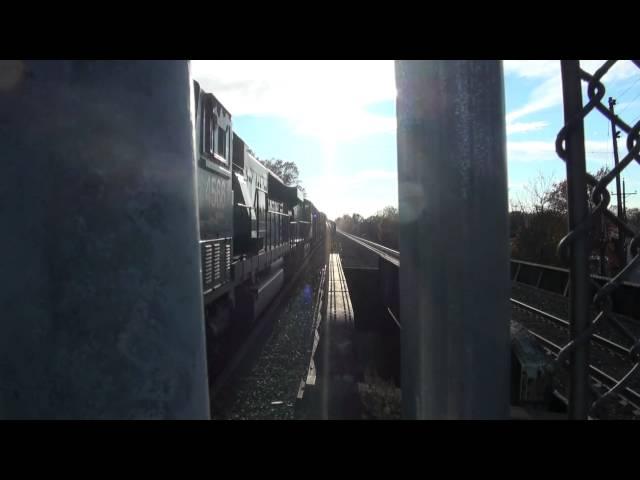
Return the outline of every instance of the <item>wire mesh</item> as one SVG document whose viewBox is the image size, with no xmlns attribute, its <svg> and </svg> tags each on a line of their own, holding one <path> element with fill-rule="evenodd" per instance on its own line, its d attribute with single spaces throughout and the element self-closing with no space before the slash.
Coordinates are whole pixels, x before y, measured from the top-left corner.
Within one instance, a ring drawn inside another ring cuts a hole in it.
<svg viewBox="0 0 640 480">
<path fill-rule="evenodd" d="M 596 315 L 586 323 L 587 327 L 574 334 L 558 355 L 556 365 L 563 365 L 577 349 L 586 347 L 597 326 L 607 323 L 630 341 L 632 345 L 628 354 L 630 366 L 625 375 L 613 386 L 600 394 L 588 378 L 588 388 L 594 394 L 593 401 L 586 398 L 573 398 L 573 402 L 591 402 L 587 406 L 588 415 L 597 417 L 607 403 L 635 377 L 640 369 L 640 340 L 620 320 L 612 308 L 612 295 L 640 264 L 640 232 L 634 231 L 628 223 L 609 209 L 611 198 L 609 191 L 610 186 L 622 172 L 635 162 L 640 163 L 640 117 L 629 123 L 614 113 L 602 102 L 606 95 L 605 78 L 617 61 L 608 59 L 592 75 L 579 67 L 578 72 L 581 85 L 586 84 L 587 102 L 568 115 L 565 107 L 565 124 L 559 132 L 556 141 L 556 153 L 566 164 L 568 178 L 574 165 L 581 160 L 574 155 L 580 148 L 572 146 L 576 151 L 570 153 L 567 140 L 576 130 L 584 128 L 584 121 L 589 116 L 602 115 L 626 136 L 619 163 L 599 180 L 586 172 L 586 178 L 589 206 L 589 214 L 580 222 L 558 243 L 558 255 L 567 266 L 575 253 L 571 248 L 594 233 L 593 226 L 604 220 L 617 229 L 619 235 L 628 246 L 629 259 L 616 274 L 602 286 L 588 277 L 596 292 L 592 298 L 571 298 L 572 306 L 584 301 L 588 304 L 587 312 L 592 309 Z M 576 78 L 569 78 L 570 73 L 563 69 L 562 80 L 565 86 Z M 578 365 L 574 364 L 569 366 L 574 371 L 581 368 L 586 369 L 589 365 Z M 638 69 L 637 73 L 640 77 L 640 60 L 631 60 Z M 569 197 L 569 213 L 576 207 Z"/>
</svg>

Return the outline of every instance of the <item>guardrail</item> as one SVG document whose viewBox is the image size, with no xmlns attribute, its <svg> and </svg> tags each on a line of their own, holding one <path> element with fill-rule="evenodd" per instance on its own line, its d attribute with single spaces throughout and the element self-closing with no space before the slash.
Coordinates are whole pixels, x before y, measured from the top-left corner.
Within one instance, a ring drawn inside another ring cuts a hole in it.
<svg viewBox="0 0 640 480">
<path fill-rule="evenodd" d="M 568 298 L 569 288 L 569 273 L 568 269 L 519 260 L 511 259 L 511 280 Z M 632 282 L 622 282 L 612 297 L 613 301 L 613 312 L 633 318 L 640 318 L 640 284 Z M 379 256 L 385 262 L 381 262 L 381 268 L 384 263 L 400 266 L 400 253 L 385 246 L 337 229 L 336 232 Z M 613 391 L 623 390 L 626 395 L 632 394 L 632 398 L 640 398 L 638 393 L 628 388 L 615 387 L 622 384 L 620 380 L 615 379 L 589 365 L 591 375 L 596 377 L 610 389 L 609 397 Z M 519 308 L 524 308 L 568 328 L 569 322 L 518 301 L 512 298 L 511 303 Z M 614 351 L 620 355 L 630 355 L 630 350 L 594 333 L 591 338 L 596 342 Z M 599 285 L 604 285 L 612 279 L 598 275 L 591 275 L 591 279 L 594 284 L 591 293 L 595 295 Z M 401 323 L 390 309 L 390 315 L 401 330 Z M 546 346 L 550 341 L 535 334 Z M 562 348 L 553 344 L 556 355 Z"/>
<path fill-rule="evenodd" d="M 520 260 L 511 259 L 511 280 L 560 295 L 568 298 L 570 286 L 568 269 L 534 263 Z M 611 295 L 613 312 L 628 317 L 640 319 L 640 284 L 632 282 L 624 281 L 619 286 Z M 591 275 L 590 294 L 592 298 L 600 288 L 612 280 L 599 275 Z"/>
<path fill-rule="evenodd" d="M 356 243 L 375 254 L 379 257 L 378 269 L 379 271 L 377 287 L 377 293 L 380 297 L 391 319 L 398 328 L 401 329 L 400 315 L 399 310 L 399 277 L 400 255 L 398 251 L 392 249 L 363 238 L 350 234 L 336 228 L 336 233 Z"/>
<path fill-rule="evenodd" d="M 345 232 L 336 228 L 336 232 L 354 241 L 388 261 L 397 267 L 400 265 L 400 253 L 383 245 L 371 241 Z"/>
<path fill-rule="evenodd" d="M 514 259 L 511 259 L 511 280 L 523 284 L 527 285 L 568 298 L 569 290 L 569 269 Z M 618 314 L 635 319 L 640 319 L 640 284 L 626 281 L 621 283 L 618 289 L 612 293 L 613 311 Z M 399 268 L 400 264 L 400 252 L 361 237 L 336 229 L 337 233 L 357 243 L 393 265 Z M 591 278 L 593 282 L 591 294 L 595 295 L 597 290 L 596 285 L 600 287 L 608 283 L 610 278 L 593 274 Z"/>
</svg>

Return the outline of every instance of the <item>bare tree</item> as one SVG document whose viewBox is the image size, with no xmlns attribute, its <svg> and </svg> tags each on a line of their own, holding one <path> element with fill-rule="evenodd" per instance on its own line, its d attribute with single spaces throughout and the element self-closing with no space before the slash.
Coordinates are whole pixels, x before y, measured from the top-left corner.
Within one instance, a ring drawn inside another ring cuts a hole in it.
<svg viewBox="0 0 640 480">
<path fill-rule="evenodd" d="M 524 188 L 528 196 L 524 204 L 526 209 L 533 213 L 544 213 L 551 201 L 551 193 L 554 183 L 550 176 L 545 176 L 540 170 L 538 174 L 527 183 Z"/>
<path fill-rule="evenodd" d="M 509 212 L 523 212 L 527 211 L 527 207 L 518 194 L 513 194 L 509 193 Z"/>
</svg>

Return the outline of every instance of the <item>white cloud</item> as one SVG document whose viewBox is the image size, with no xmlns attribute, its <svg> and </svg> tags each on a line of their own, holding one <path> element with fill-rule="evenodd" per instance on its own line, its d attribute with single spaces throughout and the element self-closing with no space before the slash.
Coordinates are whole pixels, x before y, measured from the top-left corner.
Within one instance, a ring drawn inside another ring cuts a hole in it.
<svg viewBox="0 0 640 480">
<path fill-rule="evenodd" d="M 551 141 L 513 141 L 509 140 L 507 143 L 507 157 L 509 162 L 521 162 L 544 161 L 556 160 L 561 161 L 560 157 L 557 156 L 555 148 L 555 140 Z M 585 147 L 586 157 L 589 158 L 601 153 L 611 151 L 611 141 L 605 141 L 585 140 Z"/>
<path fill-rule="evenodd" d="M 510 112 L 506 115 L 507 131 L 511 128 L 512 132 L 528 130 L 518 130 L 514 121 L 525 116 L 557 106 L 562 105 L 562 84 L 560 72 L 560 62 L 556 60 L 508 60 L 503 62 L 505 74 L 512 74 L 524 78 L 540 79 L 541 83 L 532 91 L 528 103 L 514 111 Z M 607 73 L 603 78 L 606 86 L 626 79 L 638 73 L 638 69 L 629 60 L 617 62 Z M 592 74 L 604 64 L 605 60 L 583 60 L 579 63 L 582 69 Z M 583 95 L 583 102 L 587 102 L 586 83 L 582 81 Z"/>
<path fill-rule="evenodd" d="M 529 102 L 522 107 L 514 111 L 510 112 L 506 115 L 506 120 L 508 124 L 517 119 L 533 113 L 554 107 L 562 103 L 562 87 L 560 74 L 557 73 L 545 80 L 533 90 L 529 98 Z"/>
<path fill-rule="evenodd" d="M 507 157 L 509 162 L 515 161 L 519 162 L 542 161 L 555 159 L 560 160 L 555 153 L 555 146 L 554 142 L 548 141 L 507 141 Z"/>
<path fill-rule="evenodd" d="M 507 123 L 506 127 L 507 135 L 514 133 L 521 133 L 538 130 L 546 127 L 549 123 L 542 121 L 535 121 L 533 122 L 527 122 Z"/>
<path fill-rule="evenodd" d="M 379 179 L 392 181 L 397 183 L 397 171 L 387 170 L 366 170 L 357 173 L 354 177 L 354 181 L 358 182 L 367 181 L 373 179 Z"/>
<path fill-rule="evenodd" d="M 555 75 L 560 72 L 560 60 L 504 60 L 503 65 L 505 74 L 513 74 L 525 78 L 547 78 Z M 620 60 L 609 70 L 604 78 L 607 81 L 616 81 L 623 80 L 636 74 L 638 70 L 636 66 L 629 60 Z M 604 64 L 605 60 L 581 60 L 580 65 L 582 69 L 592 74 Z"/>
<path fill-rule="evenodd" d="M 192 62 L 192 75 L 204 89 L 214 94 L 235 116 L 246 115 L 276 116 L 288 120 L 297 133 L 324 140 L 345 141 L 371 134 L 395 131 L 395 118 L 371 113 L 366 109 L 374 103 L 395 99 L 396 94 L 393 61 L 239 61 L 197 60 Z"/>
<path fill-rule="evenodd" d="M 630 60 L 623 60 L 621 61 L 617 61 L 611 69 L 607 72 L 603 78 L 606 86 L 606 82 L 617 82 L 638 74 L 638 69 Z M 581 60 L 581 68 L 591 74 L 594 74 L 596 70 L 604 64 L 605 60 Z"/>
<path fill-rule="evenodd" d="M 503 65 L 505 74 L 514 74 L 521 77 L 532 78 L 548 77 L 553 75 L 559 71 L 559 60 L 504 60 Z"/>
<path fill-rule="evenodd" d="M 627 109 L 632 108 L 640 107 L 640 100 L 633 100 L 635 101 L 623 102 L 617 103 L 615 107 L 616 111 L 616 113 L 621 112 Z"/>
</svg>

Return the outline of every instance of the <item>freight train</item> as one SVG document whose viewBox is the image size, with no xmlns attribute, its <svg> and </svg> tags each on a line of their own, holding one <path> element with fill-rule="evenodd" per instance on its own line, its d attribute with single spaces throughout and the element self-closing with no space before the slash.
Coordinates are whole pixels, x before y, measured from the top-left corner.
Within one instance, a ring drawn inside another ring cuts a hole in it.
<svg viewBox="0 0 640 480">
<path fill-rule="evenodd" d="M 324 242 L 327 225 L 326 216 L 309 201 L 298 186 L 287 185 L 273 172 L 260 163 L 246 144 L 233 130 L 232 116 L 213 94 L 203 91 L 198 82 L 194 82 L 195 140 L 197 160 L 197 191 L 199 216 L 202 282 L 206 324 L 207 349 L 210 365 L 224 336 L 239 325 L 245 330 L 254 322 L 316 247 Z"/>
</svg>

